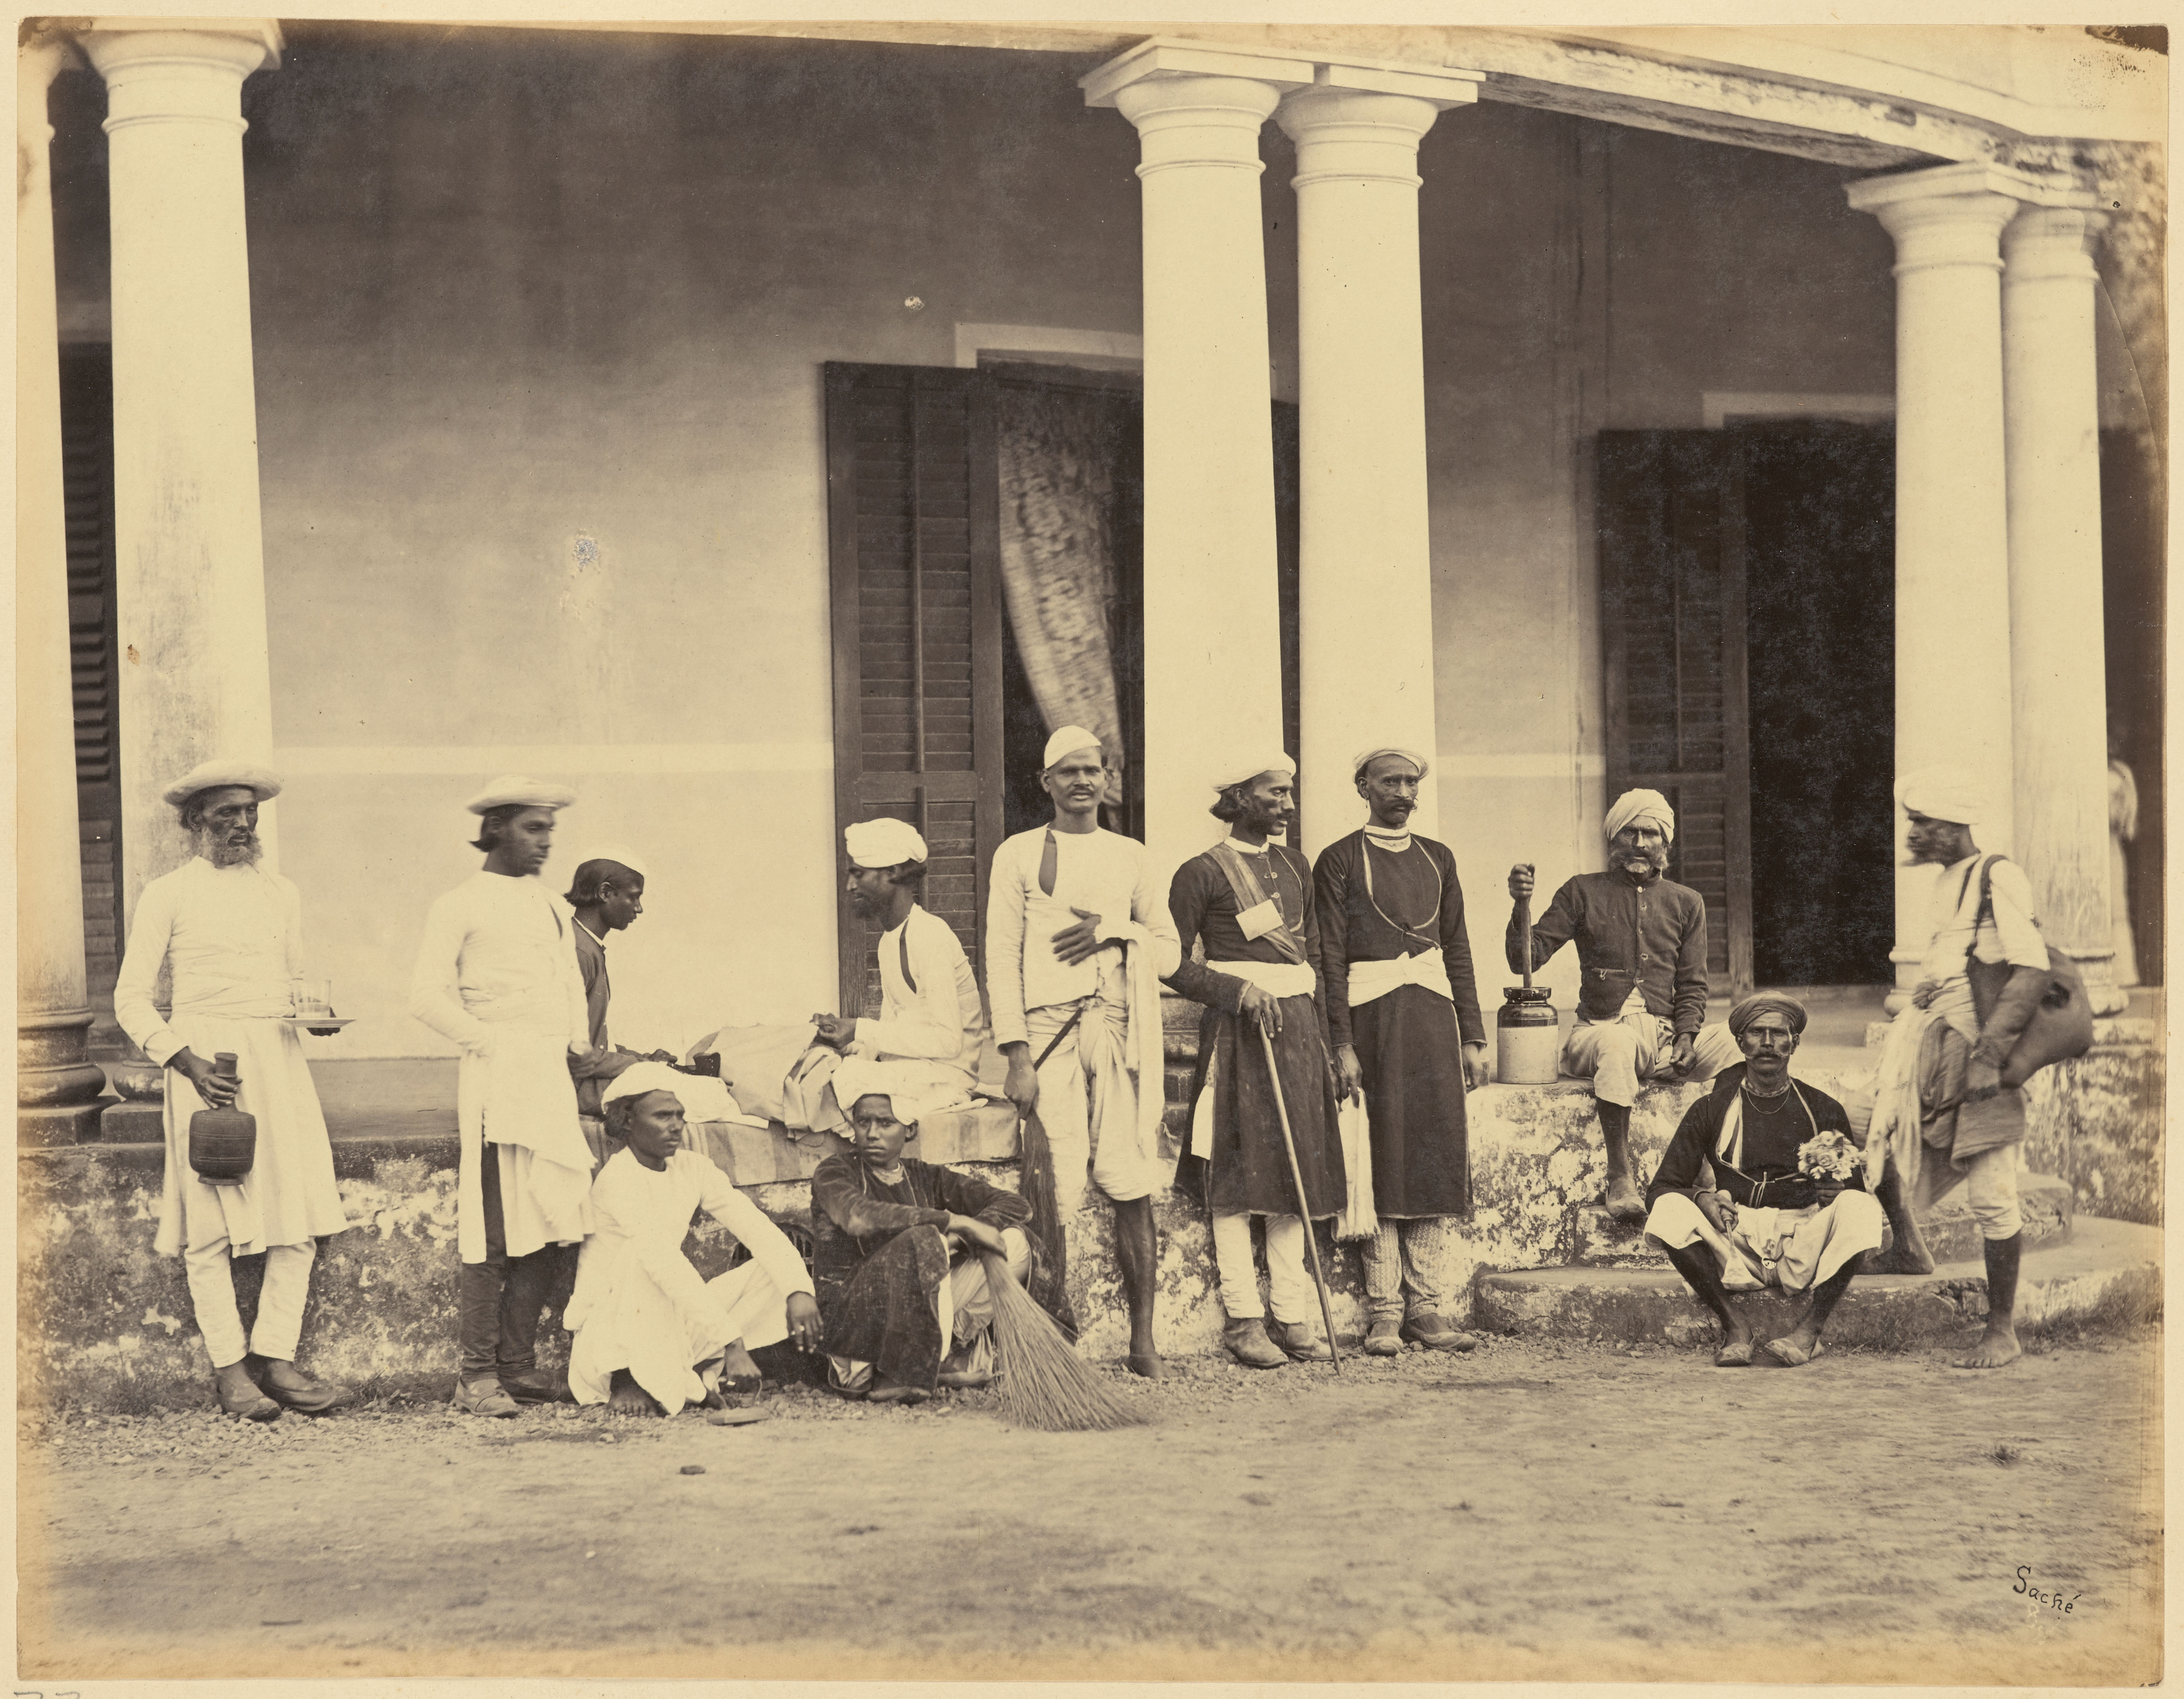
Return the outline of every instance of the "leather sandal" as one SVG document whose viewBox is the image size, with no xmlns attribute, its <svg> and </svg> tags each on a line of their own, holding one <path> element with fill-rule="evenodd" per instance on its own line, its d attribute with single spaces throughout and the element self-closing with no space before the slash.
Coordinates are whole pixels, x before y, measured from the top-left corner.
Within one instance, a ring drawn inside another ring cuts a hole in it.
<svg viewBox="0 0 2184 1699">
<path fill-rule="evenodd" d="M 878 1405 L 891 1405 L 895 1404 L 913 1405 L 925 1402 L 929 1395 L 922 1388 L 891 1384 L 877 1387 L 870 1393 L 867 1401 Z"/>
<path fill-rule="evenodd" d="M 266 1395 L 285 1407 L 309 1416 L 324 1413 L 354 1401 L 353 1390 L 337 1383 L 321 1382 L 296 1368 L 292 1362 L 275 1359 L 261 1360 L 252 1377 Z"/>
<path fill-rule="evenodd" d="M 1230 1321 L 1224 1328 L 1222 1344 L 1240 1363 L 1250 1368 L 1264 1369 L 1283 1367 L 1291 1359 L 1269 1336 L 1262 1317 L 1251 1317 Z"/>
<path fill-rule="evenodd" d="M 1806 1366 L 1825 1352 L 1825 1343 L 1816 1340 L 1808 1354 L 1801 1350 L 1786 1338 L 1767 1341 L 1757 1346 L 1751 1359 L 1752 1366 L 1771 1368 L 1795 1368 Z"/>
<path fill-rule="evenodd" d="M 1713 1357 L 1714 1366 L 1723 1368 L 1740 1368 L 1751 1366 L 1753 1360 L 1754 1341 L 1747 1340 L 1733 1343 L 1725 1343 L 1718 1349 Z"/>
<path fill-rule="evenodd" d="M 502 1387 L 497 1377 L 489 1375 L 471 1379 L 458 1379 L 450 1404 L 457 1412 L 495 1418 L 513 1418 L 520 1414 L 520 1407 Z"/>
<path fill-rule="evenodd" d="M 277 1422 L 281 1413 L 281 1407 L 260 1391 L 241 1362 L 214 1370 L 214 1389 L 221 1412 L 231 1418 L 260 1423 Z"/>
<path fill-rule="evenodd" d="M 1392 1319 L 1379 1319 L 1371 1323 L 1362 1346 L 1364 1354 L 1382 1356 L 1400 1356 L 1403 1348 L 1400 1323 Z"/>
<path fill-rule="evenodd" d="M 1334 1353 L 1326 1341 L 1307 1322 L 1284 1323 L 1277 1320 L 1271 1329 L 1274 1341 L 1287 1356 L 1295 1360 L 1305 1362 L 1329 1362 Z"/>
<path fill-rule="evenodd" d="M 574 1402 L 574 1396 L 563 1373 L 535 1368 L 527 1369 L 500 1371 L 498 1377 L 501 1389 L 518 1403 L 544 1403 Z"/>
<path fill-rule="evenodd" d="M 1429 1349 L 1467 1351 L 1474 1349 L 1478 1343 L 1476 1336 L 1458 1329 L 1439 1315 L 1429 1312 L 1409 1317 L 1401 1327 L 1401 1336 L 1417 1342 Z"/>
</svg>

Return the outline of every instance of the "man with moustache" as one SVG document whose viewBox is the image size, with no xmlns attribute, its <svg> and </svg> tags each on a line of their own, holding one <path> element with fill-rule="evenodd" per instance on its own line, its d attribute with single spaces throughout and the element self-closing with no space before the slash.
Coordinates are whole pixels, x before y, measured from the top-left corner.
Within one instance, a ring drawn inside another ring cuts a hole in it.
<svg viewBox="0 0 2184 1699">
<path fill-rule="evenodd" d="M 179 868 L 147 884 L 140 895 L 114 992 L 115 1018 L 150 1060 L 166 1069 L 164 1113 L 165 1161 L 155 1251 L 183 1257 L 194 1315 L 211 1360 L 217 1399 L 225 1414 L 267 1423 L 285 1408 L 317 1414 L 348 1400 L 348 1389 L 314 1379 L 294 1364 L 318 1239 L 346 1228 L 320 1102 L 297 1033 L 286 1022 L 295 1011 L 292 992 L 304 967 L 300 897 L 294 883 L 259 866 L 259 805 L 280 794 L 281 781 L 266 768 L 244 761 L 218 758 L 198 766 L 164 789 L 196 853 Z M 192 1115 L 204 1108 L 239 1108 L 257 1121 L 254 1166 L 237 1184 L 210 1185 L 189 1167 L 187 1131 Z M 256 1317 L 247 1343 L 232 1284 L 232 1258 L 258 1254 L 266 1260 Z M 153 1000 L 162 966 L 171 971 L 170 1013 L 163 1017 Z M 216 1074 L 213 1057 L 222 1051 L 237 1056 L 237 1079 Z"/>
<path fill-rule="evenodd" d="M 1058 1212 L 1065 1224 L 1077 1215 L 1089 1179 L 1113 1204 L 1117 1254 L 1129 1313 L 1128 1368 L 1154 1379 L 1162 1372 L 1152 1325 L 1159 1253 L 1151 1195 L 1168 1180 L 1160 1152 L 1164 1059 L 1159 982 L 1177 967 L 1180 949 L 1145 845 L 1099 827 L 1098 809 L 1106 792 L 1107 761 L 1096 733 L 1070 725 L 1053 733 L 1045 749 L 1041 783 L 1055 805 L 1051 823 L 1008 838 L 998 847 L 990 869 L 985 953 L 994 1038 L 1008 1064 L 1005 1093 L 1023 1114 L 1036 1107 L 1051 1148 Z"/>
<path fill-rule="evenodd" d="M 1385 746 L 1362 753 L 1352 764 L 1355 785 L 1371 812 L 1365 827 L 1323 850 L 1314 872 L 1328 1028 L 1345 1097 L 1362 1090 L 1369 1122 L 1373 1202 L 1379 1226 L 1361 1249 L 1368 1307 L 1368 1355 L 1397 1355 L 1407 1338 L 1429 1348 L 1468 1350 L 1477 1342 L 1442 1317 L 1437 1274 L 1447 1220 L 1471 1213 L 1465 1093 L 1489 1079 L 1486 1047 L 1454 856 L 1445 844 L 1408 831 L 1428 762 L 1415 750 Z"/>
<path fill-rule="evenodd" d="M 1322 948 L 1311 869 L 1300 852 L 1271 840 L 1285 831 L 1295 812 L 1294 760 L 1279 749 L 1244 757 L 1216 777 L 1213 815 L 1228 827 L 1226 839 L 1178 866 L 1171 883 L 1170 909 L 1185 953 L 1167 983 L 1203 1005 L 1189 1153 L 1204 1184 L 1226 1323 L 1223 1344 L 1240 1363 L 1257 1369 L 1332 1357 L 1330 1344 L 1320 1336 L 1312 1283 L 1306 1270 L 1306 1221 L 1299 1214 L 1298 1173 L 1314 1221 L 1340 1213 L 1347 1195 L 1338 1134 L 1335 1071 L 1326 1039 L 1320 973 Z M 1264 1216 L 1269 1303 L 1262 1305 L 1251 1252 L 1250 1217 Z M 1262 1031 L 1272 1040 L 1280 1095 L 1278 1104 Z M 1295 1143 L 1297 1168 L 1292 1171 L 1283 1134 L 1284 1109 Z M 1191 959 L 1191 945 L 1203 944 L 1203 965 Z"/>
<path fill-rule="evenodd" d="M 928 1105 L 960 1103 L 972 1097 L 988 1029 L 978 987 L 964 950 L 949 922 L 920 905 L 929 850 L 919 832 L 904 821 L 885 816 L 852 824 L 844 829 L 847 898 L 853 912 L 884 927 L 876 950 L 883 1001 L 878 1019 L 816 1014 L 812 1020 L 819 1043 L 879 1064 L 882 1077 Z"/>
<path fill-rule="evenodd" d="M 1744 1059 L 1719 1075 L 1711 1092 L 1686 1112 L 1649 1187 L 1646 1244 L 1663 1251 L 1721 1324 L 1716 1367 L 1802 1367 L 1821 1353 L 1820 1332 L 1852 1280 L 1858 1256 L 1882 1244 L 1883 1206 L 1865 1190 L 1862 1170 L 1836 1181 L 1801 1172 L 1800 1149 L 1825 1133 L 1852 1137 L 1845 1106 L 1826 1094 L 1791 1078 L 1789 1064 L 1808 1017 L 1802 1004 L 1786 996 L 1765 992 L 1740 1000 L 1726 1022 Z M 1769 1287 L 1810 1295 L 1803 1315 L 1789 1334 L 1756 1345 L 1751 1322 L 1733 1298 Z"/>
<path fill-rule="evenodd" d="M 487 856 L 482 871 L 434 902 L 427 917 L 408 1006 L 412 1016 L 461 1046 L 458 1106 L 460 1146 L 457 1198 L 460 1368 L 453 1407 L 469 1414 L 514 1417 L 519 1399 L 538 1402 L 563 1396 L 563 1380 L 536 1368 L 536 1330 L 554 1282 L 591 1226 L 592 1154 L 582 1130 L 568 1057 L 590 1054 L 589 1017 L 568 910 L 538 877 L 549 855 L 557 811 L 577 800 L 569 788 L 510 774 L 497 779 L 466 805 L 482 821 L 473 847 Z"/>
<path fill-rule="evenodd" d="M 1559 1066 L 1569 1076 L 1592 1078 L 1607 1162 L 1607 1208 L 1612 1218 L 1628 1224 L 1645 1221 L 1647 1211 L 1632 1173 L 1628 1148 L 1629 1115 L 1641 1078 L 1708 1078 L 1738 1060 L 1738 1050 L 1725 1026 L 1703 1027 L 1708 994 L 1705 905 L 1697 892 L 1663 877 L 1674 829 L 1674 812 L 1658 790 L 1634 788 L 1618 799 L 1606 816 L 1608 871 L 1575 876 L 1564 883 L 1534 926 L 1531 971 L 1538 972 L 1563 944 L 1576 939 L 1582 978 L 1576 1021 L 1564 1042 Z M 1533 894 L 1535 870 L 1528 862 L 1513 866 L 1507 883 L 1513 905 L 1507 933 L 1507 961 L 1513 971 L 1525 971 L 1522 932 L 1514 905 Z"/>
</svg>

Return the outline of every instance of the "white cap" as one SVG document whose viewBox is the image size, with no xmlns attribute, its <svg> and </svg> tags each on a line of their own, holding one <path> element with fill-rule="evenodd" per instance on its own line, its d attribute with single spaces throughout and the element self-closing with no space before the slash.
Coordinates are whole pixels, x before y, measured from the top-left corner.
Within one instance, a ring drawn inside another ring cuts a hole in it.
<svg viewBox="0 0 2184 1699">
<path fill-rule="evenodd" d="M 465 805 L 470 812 L 482 815 L 496 807 L 516 805 L 559 809 L 574 805 L 577 794 L 568 787 L 545 783 L 521 774 L 504 774 L 493 780 L 484 789 Z"/>
</svg>

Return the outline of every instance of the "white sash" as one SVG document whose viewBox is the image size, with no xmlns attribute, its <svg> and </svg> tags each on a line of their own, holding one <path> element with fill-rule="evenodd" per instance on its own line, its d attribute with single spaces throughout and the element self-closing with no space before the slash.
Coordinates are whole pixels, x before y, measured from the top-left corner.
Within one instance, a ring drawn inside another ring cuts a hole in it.
<svg viewBox="0 0 2184 1699">
<path fill-rule="evenodd" d="M 1369 1003 L 1402 986 L 1415 984 L 1453 1003 L 1452 989 L 1446 972 L 1445 959 L 1438 951 L 1420 951 L 1412 955 L 1384 959 L 1355 961 L 1349 965 L 1347 1000 L 1353 1008 Z"/>
<path fill-rule="evenodd" d="M 1279 999 L 1312 995 L 1316 987 L 1316 974 L 1309 963 L 1271 963 L 1256 961 L 1207 961 L 1205 965 L 1210 969 L 1236 977 Z"/>
</svg>

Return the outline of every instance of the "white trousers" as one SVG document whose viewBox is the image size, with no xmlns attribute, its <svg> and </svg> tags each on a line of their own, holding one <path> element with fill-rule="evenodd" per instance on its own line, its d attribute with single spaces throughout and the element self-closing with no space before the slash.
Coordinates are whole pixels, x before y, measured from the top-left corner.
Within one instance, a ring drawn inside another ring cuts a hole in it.
<svg viewBox="0 0 2184 1699">
<path fill-rule="evenodd" d="M 1125 1202 L 1148 1196 L 1167 1181 L 1160 1162 L 1141 1147 L 1137 1089 L 1123 1061 L 1124 1034 L 1106 1028 L 1112 1011 L 1094 999 L 1083 1020 L 1104 1022 L 1101 1030 L 1088 1034 L 1083 1022 L 1064 1037 L 1037 1071 L 1039 1089 L 1037 1109 L 1051 1150 L 1058 1212 L 1067 1221 L 1084 1203 L 1089 1166 L 1090 1182 L 1112 1201 Z M 1036 1060 L 1075 1011 L 1074 1004 L 1044 1006 L 1027 1012 L 1027 1031 L 1032 1056 Z"/>
<path fill-rule="evenodd" d="M 296 1354 L 315 1254 L 315 1243 L 308 1239 L 299 1244 L 267 1247 L 265 1268 L 255 1321 L 247 1348 L 268 1359 L 292 1362 Z M 237 1363 L 246 1356 L 246 1342 L 233 1285 L 230 1240 L 223 1236 L 185 1250 L 185 1270 L 197 1323 L 215 1369 Z"/>
<path fill-rule="evenodd" d="M 1967 1185 L 1966 1202 L 1986 1240 L 2003 1240 L 2017 1235 L 2023 1227 L 2017 1177 L 2023 1145 L 2014 1143 L 1982 1151 L 1961 1169 L 1955 1167 L 1944 1151 L 1929 1149 L 1921 1162 L 1917 1208 L 1923 1216 L 1961 1182 Z"/>
<path fill-rule="evenodd" d="M 1627 1107 L 1634 1104 L 1640 1080 L 1658 1076 L 1672 1056 L 1674 1035 L 1669 1024 L 1641 1008 L 1603 1023 L 1578 1020 L 1566 1038 L 1559 1061 L 1563 1073 L 1593 1079 L 1593 1095 L 1599 1100 Z M 1695 1037 L 1696 1063 L 1686 1079 L 1706 1080 L 1744 1058 L 1724 1022 L 1702 1028 Z"/>
<path fill-rule="evenodd" d="M 1316 1294 L 1306 1268 L 1305 1227 L 1295 1214 L 1267 1217 L 1265 1234 L 1269 1290 L 1268 1304 L 1262 1306 L 1253 1261 L 1249 1212 L 1213 1214 L 1212 1234 L 1223 1308 L 1232 1321 L 1262 1317 L 1270 1306 L 1275 1320 L 1284 1323 L 1307 1322 L 1316 1312 Z"/>
</svg>

